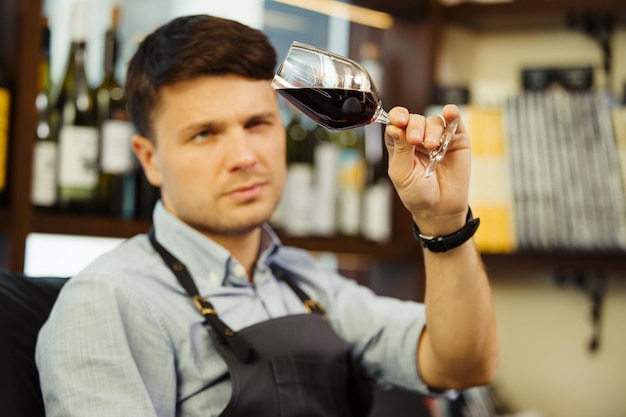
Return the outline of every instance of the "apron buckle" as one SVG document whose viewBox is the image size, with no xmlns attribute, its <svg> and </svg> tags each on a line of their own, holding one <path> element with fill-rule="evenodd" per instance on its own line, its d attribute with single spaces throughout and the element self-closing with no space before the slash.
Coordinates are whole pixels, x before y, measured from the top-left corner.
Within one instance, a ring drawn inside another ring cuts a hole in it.
<svg viewBox="0 0 626 417">
<path fill-rule="evenodd" d="M 191 298 L 193 298 L 194 303 L 203 316 L 210 315 L 216 315 L 217 317 L 217 311 L 212 308 L 212 304 L 205 298 L 199 295 L 195 295 Z"/>
<path fill-rule="evenodd" d="M 322 314 L 324 319 L 326 319 L 326 316 L 324 308 L 322 303 L 316 300 L 308 299 L 303 302 L 307 314 L 311 314 L 313 312 L 317 313 Z"/>
</svg>

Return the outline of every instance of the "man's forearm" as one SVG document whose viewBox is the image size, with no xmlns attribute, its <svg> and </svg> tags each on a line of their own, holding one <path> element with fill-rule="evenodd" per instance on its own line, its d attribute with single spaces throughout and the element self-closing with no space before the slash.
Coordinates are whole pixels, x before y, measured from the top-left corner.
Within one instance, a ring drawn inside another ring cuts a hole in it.
<svg viewBox="0 0 626 417">
<path fill-rule="evenodd" d="M 474 243 L 470 240 L 457 248 L 443 253 L 432 253 L 425 249 L 424 257 L 426 276 L 426 287 L 425 300 L 427 316 L 427 324 L 418 349 L 418 362 L 422 376 L 428 384 L 436 387 L 461 389 L 470 386 L 487 384 L 494 378 L 499 358 L 498 335 L 490 287 L 482 261 Z"/>
</svg>

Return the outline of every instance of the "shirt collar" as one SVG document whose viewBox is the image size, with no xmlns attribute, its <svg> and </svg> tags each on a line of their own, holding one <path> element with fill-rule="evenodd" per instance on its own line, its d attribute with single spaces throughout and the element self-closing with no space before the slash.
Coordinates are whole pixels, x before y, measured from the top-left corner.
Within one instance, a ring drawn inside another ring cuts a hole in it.
<svg viewBox="0 0 626 417">
<path fill-rule="evenodd" d="M 227 282 L 232 285 L 247 285 L 244 272 L 242 276 L 241 265 L 232 256 L 228 250 L 173 215 L 166 208 L 160 200 L 156 203 L 153 215 L 153 219 L 156 237 L 158 241 L 162 245 L 189 269 L 197 285 L 207 281 L 215 285 L 223 285 Z M 282 244 L 270 225 L 262 225 L 259 255 L 256 268 L 262 270 L 268 268 L 272 258 Z"/>
</svg>

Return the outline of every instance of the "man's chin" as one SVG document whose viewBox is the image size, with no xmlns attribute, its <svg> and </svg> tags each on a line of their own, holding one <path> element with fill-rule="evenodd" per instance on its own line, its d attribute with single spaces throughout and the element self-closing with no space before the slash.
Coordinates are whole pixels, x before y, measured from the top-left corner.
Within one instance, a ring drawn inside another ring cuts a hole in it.
<svg viewBox="0 0 626 417">
<path fill-rule="evenodd" d="M 225 235 L 237 236 L 241 236 L 246 235 L 254 231 L 262 226 L 266 221 L 256 221 L 254 222 L 243 223 L 238 225 L 234 225 L 231 227 L 224 230 Z"/>
<path fill-rule="evenodd" d="M 235 220 L 231 219 L 231 221 L 224 222 L 214 227 L 208 227 L 213 230 L 207 230 L 208 232 L 231 236 L 246 235 L 254 231 L 259 228 L 269 220 L 270 216 L 264 216 L 257 214 L 245 217 L 240 216 Z"/>
<path fill-rule="evenodd" d="M 253 205 L 233 208 L 233 210 L 227 212 L 232 222 L 231 223 L 234 229 L 238 229 L 244 233 L 255 229 L 268 222 L 272 215 L 275 208 L 269 209 L 266 204 L 257 204 Z"/>
</svg>

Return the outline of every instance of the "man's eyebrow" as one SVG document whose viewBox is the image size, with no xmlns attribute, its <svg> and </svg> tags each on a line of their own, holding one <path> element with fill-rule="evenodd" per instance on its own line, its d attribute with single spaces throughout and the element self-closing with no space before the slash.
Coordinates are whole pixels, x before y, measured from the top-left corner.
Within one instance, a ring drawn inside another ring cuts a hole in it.
<svg viewBox="0 0 626 417">
<path fill-rule="evenodd" d="M 186 125 L 179 130 L 179 134 L 191 134 L 206 130 L 219 130 L 223 124 L 215 121 L 203 121 L 199 122 L 196 122 Z"/>
<path fill-rule="evenodd" d="M 276 113 L 267 111 L 269 112 L 262 112 L 254 114 L 249 117 L 248 116 L 248 120 L 270 119 L 276 118 Z"/>
</svg>

